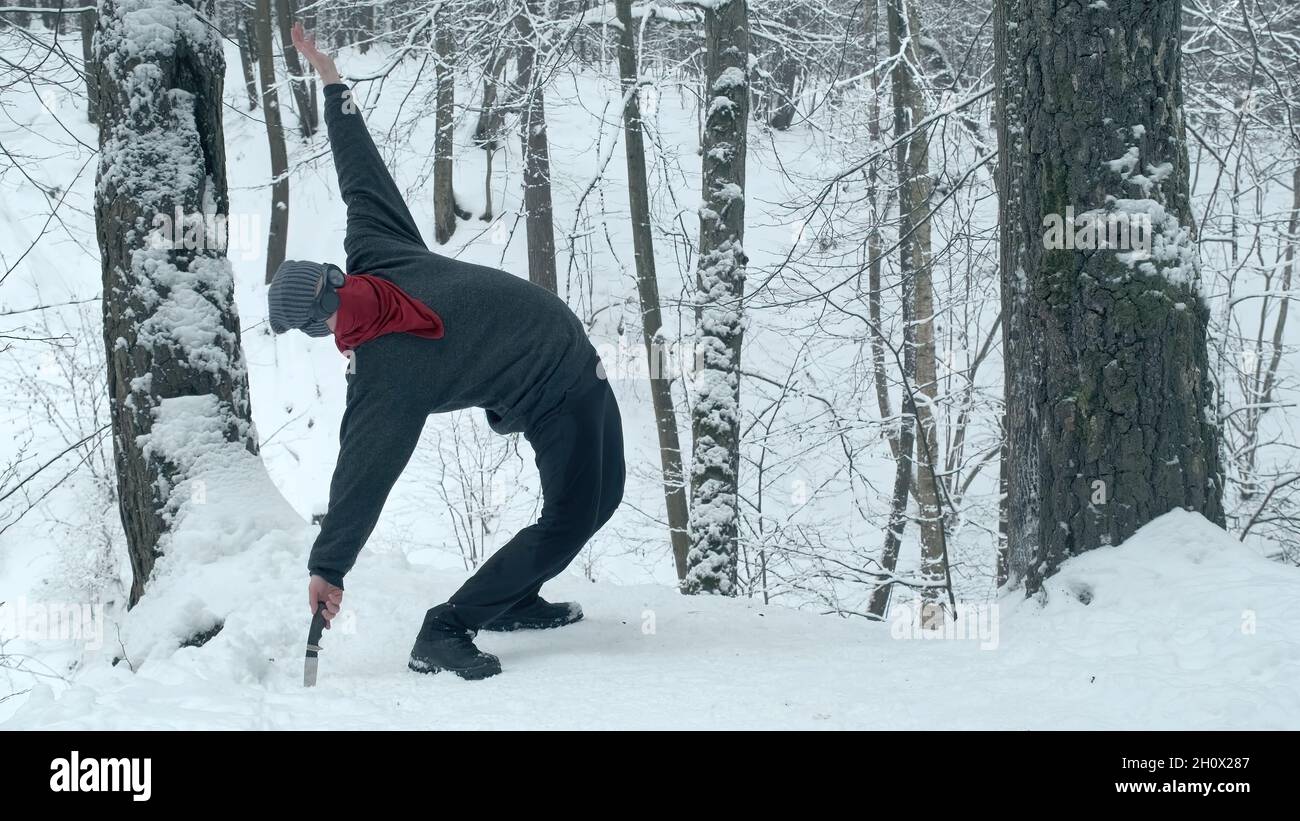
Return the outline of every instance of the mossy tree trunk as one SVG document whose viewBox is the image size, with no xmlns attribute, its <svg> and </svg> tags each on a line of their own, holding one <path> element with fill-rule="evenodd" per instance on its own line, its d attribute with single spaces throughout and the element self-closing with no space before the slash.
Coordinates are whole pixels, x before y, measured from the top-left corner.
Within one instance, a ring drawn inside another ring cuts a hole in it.
<svg viewBox="0 0 1300 821">
<path fill-rule="evenodd" d="M 1008 270 L 1013 332 L 1023 336 L 1010 347 L 1008 398 L 1026 418 L 1026 436 L 1011 438 L 1010 572 L 1032 593 L 1071 555 L 1123 541 L 1150 520 L 1175 508 L 1190 509 L 1222 524 L 1219 434 L 1206 344 L 1208 309 L 1200 293 L 1184 131 L 1179 0 L 1110 0 L 1105 4 L 1061 4 L 1051 0 L 1005 0 L 1000 16 L 1006 38 L 1007 91 L 1021 95 L 1007 110 L 1007 128 L 1017 135 L 1009 158 L 1019 187 L 1015 230 L 1021 272 Z M 1149 255 L 1129 232 L 1130 253 L 1113 248 L 1043 247 L 1064 244 L 1045 220 L 1066 220 L 1068 210 L 1138 227 L 1149 219 Z M 1017 353 L 1036 351 L 1037 366 L 1021 368 Z"/>
</svg>

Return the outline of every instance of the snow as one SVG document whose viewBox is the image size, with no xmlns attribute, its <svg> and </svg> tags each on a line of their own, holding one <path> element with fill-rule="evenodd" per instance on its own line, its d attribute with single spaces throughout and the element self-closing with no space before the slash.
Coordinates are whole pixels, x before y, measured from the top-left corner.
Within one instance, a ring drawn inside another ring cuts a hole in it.
<svg viewBox="0 0 1300 821">
<path fill-rule="evenodd" d="M 1123 178 L 1126 183 L 1138 187 L 1141 197 L 1107 197 L 1107 207 L 1110 212 L 1128 219 L 1132 225 L 1138 218 L 1149 228 L 1150 247 L 1135 248 L 1115 254 L 1120 261 L 1148 276 L 1157 276 L 1194 291 L 1200 287 L 1199 251 L 1191 230 L 1180 222 L 1177 216 L 1166 209 L 1160 186 L 1173 172 L 1173 165 L 1167 161 L 1145 165 L 1145 174 L 1135 173 L 1140 161 L 1140 148 L 1135 145 L 1129 147 L 1121 157 L 1107 161 L 1103 165 Z M 1132 131 L 1136 138 L 1146 131 L 1139 126 L 1133 126 Z"/>
<path fill-rule="evenodd" d="M 123 25 L 121 31 L 111 29 L 100 34 L 112 38 L 110 47 L 129 59 L 146 59 L 152 56 L 167 56 L 173 52 L 178 42 L 203 43 L 209 36 L 209 30 L 194 8 L 168 0 L 115 0 Z"/>
<path fill-rule="evenodd" d="M 1135 145 L 1129 147 L 1121 157 L 1111 160 L 1105 162 L 1106 167 L 1112 171 L 1126 177 L 1131 174 L 1139 161 L 1140 151 L 1139 147 Z"/>
<path fill-rule="evenodd" d="M 737 66 L 730 66 L 722 71 L 712 85 L 712 91 L 716 94 L 723 94 L 732 89 L 743 88 L 746 84 L 747 80 L 745 72 Z"/>
<path fill-rule="evenodd" d="M 727 97 L 718 95 L 712 98 L 707 114 L 707 118 L 711 118 L 720 113 L 732 115 L 737 105 L 733 100 Z"/>
<path fill-rule="evenodd" d="M 850 621 L 722 597 L 683 597 L 667 587 L 559 582 L 550 598 L 581 600 L 587 618 L 576 625 L 543 633 L 479 634 L 479 644 L 503 658 L 503 674 L 482 682 L 410 673 L 404 663 L 424 609 L 449 594 L 462 574 L 413 566 L 394 554 L 362 562 L 353 574 L 338 626 L 325 634 L 318 687 L 300 686 L 307 620 L 299 558 L 306 531 L 273 534 L 239 552 L 213 557 L 189 571 L 190 581 L 154 591 L 130 617 L 130 628 L 149 623 L 149 642 L 132 635 L 124 646 L 134 668 L 111 664 L 113 643 L 89 660 L 74 685 L 61 694 L 41 683 L 2 729 L 573 728 L 995 728 L 1300 728 L 1300 616 L 1292 606 L 1300 592 L 1300 571 L 1258 557 L 1196 514 L 1178 511 L 1155 520 L 1124 544 L 1069 559 L 1035 601 L 1009 595 L 984 612 L 965 611 L 969 624 L 948 638 L 929 638 L 909 620 L 915 606 L 899 601 L 891 624 Z M 179 637 L 222 620 L 225 627 L 203 647 L 177 648 Z"/>
<path fill-rule="evenodd" d="M 701 22 L 702 12 L 687 5 L 677 6 L 668 6 L 651 3 L 633 3 L 631 10 L 632 20 L 658 19 L 668 23 L 690 24 Z M 607 26 L 620 30 L 622 25 L 618 22 L 615 2 L 608 2 L 599 6 L 581 10 L 571 16 L 567 22 L 574 24 L 580 23 L 595 26 Z M 712 0 L 692 0 L 691 5 L 704 9 Z"/>
<path fill-rule="evenodd" d="M 1116 253 L 1117 259 L 1149 276 L 1158 276 L 1194 291 L 1199 288 L 1199 251 L 1190 230 L 1185 226 L 1157 200 L 1149 198 L 1114 198 L 1110 203 L 1114 212 L 1127 216 L 1134 225 L 1133 218 L 1142 218 L 1149 227 L 1150 247 Z"/>
</svg>

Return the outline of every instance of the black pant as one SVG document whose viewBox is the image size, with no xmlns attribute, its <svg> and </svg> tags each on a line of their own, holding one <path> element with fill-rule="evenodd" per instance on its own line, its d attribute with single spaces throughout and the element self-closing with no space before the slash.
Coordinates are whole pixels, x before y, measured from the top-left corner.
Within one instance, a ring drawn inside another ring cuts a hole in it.
<svg viewBox="0 0 1300 821">
<path fill-rule="evenodd" d="M 542 584 L 560 573 L 577 555 L 584 545 L 612 515 L 623 497 L 625 470 L 621 419 L 614 394 L 607 381 L 599 378 L 594 386 L 584 387 L 582 395 L 568 396 L 561 406 L 525 429 L 524 435 L 534 449 L 543 492 L 543 506 L 537 522 L 521 530 L 482 565 L 447 602 L 429 610 L 424 624 L 427 631 L 437 621 L 443 625 L 475 631 L 516 604 L 524 604 L 536 597 Z"/>
</svg>

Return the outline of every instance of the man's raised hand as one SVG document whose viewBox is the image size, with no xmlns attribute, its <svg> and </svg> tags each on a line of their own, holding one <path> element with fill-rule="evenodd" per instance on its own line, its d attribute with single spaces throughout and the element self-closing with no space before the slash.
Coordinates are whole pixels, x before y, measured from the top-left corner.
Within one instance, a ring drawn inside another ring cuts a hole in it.
<svg viewBox="0 0 1300 821">
<path fill-rule="evenodd" d="M 293 44 L 315 69 L 320 76 L 322 82 L 325 86 L 342 81 L 333 59 L 318 48 L 314 37 L 308 34 L 301 22 L 295 22 L 291 34 Z"/>
</svg>

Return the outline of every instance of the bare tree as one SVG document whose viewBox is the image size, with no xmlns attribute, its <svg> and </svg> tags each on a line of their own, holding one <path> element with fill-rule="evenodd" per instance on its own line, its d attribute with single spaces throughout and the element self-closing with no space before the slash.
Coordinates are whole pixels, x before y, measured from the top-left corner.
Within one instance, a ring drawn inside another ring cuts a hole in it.
<svg viewBox="0 0 1300 821">
<path fill-rule="evenodd" d="M 686 578 L 689 543 L 689 520 L 676 413 L 672 396 L 672 374 L 665 372 L 660 296 L 654 256 L 651 217 L 639 94 L 640 76 L 630 0 L 617 0 L 617 15 L 620 28 L 618 50 L 621 84 L 624 95 L 623 122 L 635 261 L 644 343 L 649 364 L 649 379 L 658 439 L 670 541 L 679 581 Z"/>
<path fill-rule="evenodd" d="M 93 37 L 96 24 L 96 13 L 94 9 L 89 9 L 80 13 L 80 32 L 82 45 L 83 69 L 87 90 L 87 120 L 92 123 L 98 123 L 97 99 L 98 95 L 95 86 L 97 74 L 93 67 Z"/>
<path fill-rule="evenodd" d="M 269 283 L 286 256 L 289 204 L 288 160 L 282 116 L 276 84 L 271 0 L 256 0 L 254 23 L 259 70 L 262 89 L 262 104 L 270 154 L 272 182 L 271 211 L 269 225 L 265 281 Z"/>
<path fill-rule="evenodd" d="M 697 374 L 692 410 L 693 450 L 691 477 L 690 530 L 691 545 L 683 592 L 734 595 L 736 591 L 740 446 L 740 368 L 743 333 L 743 304 L 746 257 L 744 250 L 745 175 L 749 102 L 749 27 L 745 0 L 721 0 L 705 8 L 704 132 L 701 146 L 703 167 L 696 310 Z"/>
<path fill-rule="evenodd" d="M 290 80 L 290 87 L 297 106 L 300 134 L 304 139 L 309 138 L 318 130 L 319 117 L 314 96 L 309 89 L 315 86 L 307 76 L 297 51 L 292 44 L 291 31 L 295 16 L 293 0 L 275 0 L 275 15 L 281 39 L 281 51 Z"/>
<path fill-rule="evenodd" d="M 492 170 L 494 154 L 500 146 L 498 141 L 502 127 L 502 106 L 497 102 L 499 79 L 507 64 L 507 51 L 496 48 L 484 64 L 481 105 L 473 137 L 474 143 L 485 151 L 484 195 L 485 207 L 481 219 L 490 223 L 494 214 L 492 194 Z"/>
<path fill-rule="evenodd" d="M 520 123 L 522 148 L 524 156 L 523 187 L 528 246 L 529 277 L 532 282 L 554 292 L 558 289 L 549 152 L 543 78 L 537 75 L 539 50 L 535 21 L 539 19 L 541 4 L 536 0 L 524 0 L 514 18 L 518 44 L 516 88 L 523 102 Z"/>
<path fill-rule="evenodd" d="M 255 48 L 256 42 L 250 9 L 241 2 L 236 5 L 234 27 L 236 31 L 236 41 L 239 52 L 242 72 L 248 97 L 248 107 L 250 111 L 257 109 L 259 92 L 256 71 L 257 60 Z"/>
<path fill-rule="evenodd" d="M 455 111 L 455 76 L 454 72 L 455 40 L 451 24 L 452 12 L 441 4 L 436 11 L 434 21 L 436 89 L 436 126 L 434 156 L 434 218 L 436 243 L 443 244 L 448 242 L 455 230 L 458 211 L 456 206 L 453 182 L 453 146 Z"/>
</svg>

